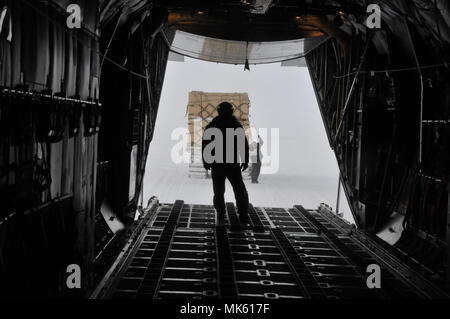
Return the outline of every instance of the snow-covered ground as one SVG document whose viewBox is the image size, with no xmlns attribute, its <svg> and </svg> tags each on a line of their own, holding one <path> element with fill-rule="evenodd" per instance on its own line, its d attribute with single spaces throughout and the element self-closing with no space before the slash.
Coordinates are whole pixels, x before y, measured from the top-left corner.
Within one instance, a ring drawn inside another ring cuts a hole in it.
<svg viewBox="0 0 450 319">
<path fill-rule="evenodd" d="M 279 129 L 279 170 L 274 174 L 260 175 L 260 184 L 252 184 L 246 181 L 251 203 L 255 206 L 290 207 L 297 203 L 307 208 L 315 208 L 323 202 L 335 208 L 337 192 L 338 170 L 335 157 L 328 142 L 307 69 L 294 67 L 282 67 L 278 64 L 251 66 L 251 71 L 243 72 L 243 66 L 226 65 L 204 62 L 187 58 L 185 62 L 169 62 L 167 69 L 154 136 L 150 149 L 144 184 L 144 202 L 155 195 L 163 202 L 172 202 L 177 199 L 183 199 L 186 203 L 197 204 L 212 204 L 212 183 L 210 179 L 188 178 L 188 164 L 175 164 L 171 157 L 172 148 L 180 141 L 171 139 L 172 134 L 176 128 L 187 128 L 186 109 L 189 91 L 222 92 L 248 92 L 250 100 L 250 125 L 257 128 Z M 344 193 L 341 193 L 341 210 L 348 221 L 353 221 Z M 231 187 L 227 182 L 226 201 L 233 201 L 233 195 Z M 265 146 L 271 152 L 271 142 L 267 140 Z"/>
<path fill-rule="evenodd" d="M 336 191 L 337 181 L 326 177 L 313 177 L 291 176 L 280 174 L 260 176 L 259 184 L 252 184 L 248 179 L 245 182 L 249 195 L 249 200 L 254 206 L 275 207 L 291 207 L 295 204 L 300 204 L 306 208 L 317 208 L 320 203 L 325 203 L 334 206 L 336 201 Z M 145 193 L 149 195 L 155 195 L 159 198 L 160 202 L 172 202 L 178 199 L 181 199 L 190 204 L 212 204 L 212 183 L 211 179 L 189 178 L 187 174 L 187 166 L 185 171 L 179 170 L 156 168 L 149 170 L 146 176 Z M 234 197 L 231 185 L 227 182 L 225 199 L 228 201 L 234 201 Z"/>
</svg>

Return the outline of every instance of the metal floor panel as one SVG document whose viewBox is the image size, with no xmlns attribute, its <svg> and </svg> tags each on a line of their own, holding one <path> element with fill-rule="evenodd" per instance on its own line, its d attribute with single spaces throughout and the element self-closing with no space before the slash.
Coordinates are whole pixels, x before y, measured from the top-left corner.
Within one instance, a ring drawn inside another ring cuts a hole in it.
<svg viewBox="0 0 450 319">
<path fill-rule="evenodd" d="M 412 271 L 389 263 L 387 259 L 375 254 L 351 234 L 353 228 L 324 209 L 306 210 L 299 205 L 292 208 L 250 207 L 250 220 L 248 224 L 240 224 L 234 205 L 227 202 L 227 217 L 224 225 L 216 226 L 215 211 L 211 205 L 189 205 L 177 200 L 174 204 L 160 204 L 146 223 L 140 235 L 128 248 L 128 252 L 111 269 L 94 292 L 91 298 L 188 298 L 197 299 L 220 298 L 265 298 L 269 299 L 288 298 L 409 298 L 432 297 L 440 294 L 439 290 L 417 274 L 414 284 L 406 280 L 402 272 Z M 368 289 L 366 267 L 374 263 L 380 265 L 383 277 L 381 289 Z"/>
</svg>

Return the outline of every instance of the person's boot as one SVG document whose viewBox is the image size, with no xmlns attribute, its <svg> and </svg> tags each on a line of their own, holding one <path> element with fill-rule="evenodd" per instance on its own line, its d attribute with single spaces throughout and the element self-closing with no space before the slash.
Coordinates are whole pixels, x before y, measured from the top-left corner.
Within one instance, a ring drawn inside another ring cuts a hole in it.
<svg viewBox="0 0 450 319">
<path fill-rule="evenodd" d="M 245 224 L 250 222 L 249 216 L 248 213 L 239 213 L 239 218 L 242 224 L 243 223 Z"/>
<path fill-rule="evenodd" d="M 218 212 L 217 215 L 217 224 L 220 225 L 224 225 L 226 220 L 225 217 L 225 213 L 223 212 Z"/>
</svg>

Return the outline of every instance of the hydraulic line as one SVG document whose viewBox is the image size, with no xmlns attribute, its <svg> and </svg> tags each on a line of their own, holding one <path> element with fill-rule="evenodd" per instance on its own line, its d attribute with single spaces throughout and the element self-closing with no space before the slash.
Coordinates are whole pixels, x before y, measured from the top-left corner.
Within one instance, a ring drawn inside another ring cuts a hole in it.
<svg viewBox="0 0 450 319">
<path fill-rule="evenodd" d="M 419 74 L 420 82 L 420 103 L 419 130 L 419 141 L 418 164 L 418 174 L 420 175 L 422 171 L 422 166 L 423 140 L 423 110 L 424 94 L 424 90 L 423 75 L 417 55 L 415 47 L 410 33 L 408 28 L 408 40 L 409 40 L 414 57 L 416 63 L 416 67 Z M 403 22 L 406 24 L 406 21 Z"/>
<path fill-rule="evenodd" d="M 362 67 L 365 61 L 365 58 L 374 33 L 372 32 L 371 32 L 368 38 L 358 67 L 357 72 L 354 78 L 349 92 L 345 101 L 344 107 L 341 115 L 341 119 L 336 132 L 335 137 L 335 144 L 339 135 L 343 122 L 344 122 L 349 103 L 353 95 L 354 90 L 358 79 L 361 72 Z"/>
</svg>

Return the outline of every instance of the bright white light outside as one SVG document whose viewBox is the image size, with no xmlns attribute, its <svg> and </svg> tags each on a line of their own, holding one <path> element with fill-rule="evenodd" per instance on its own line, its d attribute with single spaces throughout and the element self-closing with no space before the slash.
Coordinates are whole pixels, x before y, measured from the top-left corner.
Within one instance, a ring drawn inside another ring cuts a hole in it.
<svg viewBox="0 0 450 319">
<path fill-rule="evenodd" d="M 207 179 L 188 178 L 188 163 L 174 163 L 171 158 L 172 147 L 178 142 L 171 139 L 174 129 L 187 126 L 186 110 L 189 91 L 196 91 L 234 93 L 248 92 L 250 100 L 250 126 L 257 128 L 279 128 L 279 168 L 277 174 L 261 175 L 259 184 L 252 184 L 246 180 L 250 201 L 254 206 L 290 208 L 295 204 L 299 204 L 309 209 L 317 208 L 323 202 L 334 208 L 336 204 L 338 174 L 338 169 L 335 157 L 329 145 L 307 68 L 291 67 L 281 67 L 279 63 L 260 65 L 251 65 L 251 72 L 245 71 L 242 65 L 220 64 L 185 58 L 185 62 L 168 62 L 154 135 L 150 148 L 144 183 L 144 203 L 155 194 L 161 202 L 170 202 L 181 199 L 190 204 L 205 204 L 212 205 L 212 181 Z M 354 222 L 349 208 L 343 190 L 341 196 L 340 210 L 348 221 Z M 226 201 L 234 201 L 231 185 L 227 182 Z"/>
</svg>

